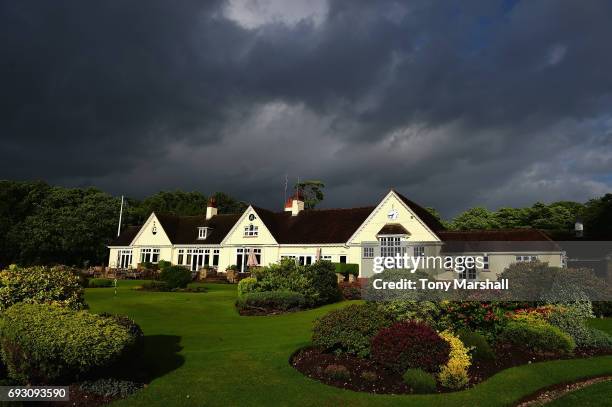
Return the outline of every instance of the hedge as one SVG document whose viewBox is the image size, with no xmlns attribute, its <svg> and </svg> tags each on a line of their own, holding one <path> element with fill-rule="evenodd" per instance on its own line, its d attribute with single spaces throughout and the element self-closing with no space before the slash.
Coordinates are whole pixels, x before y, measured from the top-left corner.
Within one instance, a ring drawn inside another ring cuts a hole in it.
<svg viewBox="0 0 612 407">
<path fill-rule="evenodd" d="M 520 321 L 511 321 L 504 329 L 497 339 L 502 343 L 510 344 L 515 347 L 528 352 L 543 353 L 551 352 L 563 354 L 571 353 L 574 349 L 576 345 L 571 336 L 556 327 L 544 322 L 540 323 L 532 323 Z"/>
<path fill-rule="evenodd" d="M 252 276 L 258 281 L 254 285 L 251 279 L 238 288 L 241 290 L 246 289 L 245 285 L 250 284 L 249 290 L 258 291 L 287 291 L 298 292 L 304 295 L 306 306 L 311 307 L 338 301 L 341 296 L 338 286 L 334 267 L 330 261 L 318 261 L 313 264 L 305 266 L 297 265 L 293 259 L 285 259 L 278 263 L 263 267 L 253 271 Z"/>
<path fill-rule="evenodd" d="M 357 277 L 359 276 L 359 265 L 354 263 L 331 263 L 334 265 L 336 273 L 341 274 L 347 275 L 349 274 L 353 275 Z"/>
<path fill-rule="evenodd" d="M 285 311 L 303 307 L 305 302 L 304 296 L 302 294 L 288 291 L 268 291 L 264 292 L 255 292 L 244 294 L 237 300 L 236 305 L 239 309 L 243 309 L 256 308 L 268 310 L 278 310 Z"/>
<path fill-rule="evenodd" d="M 38 266 L 23 268 L 13 265 L 0 272 L 0 310 L 4 310 L 12 305 L 20 302 L 46 304 L 53 304 L 67 307 L 76 310 L 86 308 L 83 292 L 77 273 L 68 268 L 59 266 L 53 268 Z"/>
<path fill-rule="evenodd" d="M 326 351 L 332 351 L 337 354 L 348 353 L 363 357 L 367 357 L 370 353 L 370 347 L 371 339 L 383 328 L 391 325 L 393 321 L 373 304 L 353 304 L 328 313 L 314 322 L 312 341 L 314 345 L 322 348 Z"/>
<path fill-rule="evenodd" d="M 165 282 L 170 290 L 178 288 L 185 288 L 192 280 L 192 273 L 186 267 L 175 265 L 173 266 L 169 266 L 162 269 L 159 277 L 161 281 Z"/>
<path fill-rule="evenodd" d="M 56 306 L 20 303 L 9 308 L 3 314 L 3 325 L 0 335 L 1 352 L 10 378 L 23 383 L 42 383 L 49 384 L 66 383 L 101 368 L 109 366 L 130 351 L 137 343 L 142 332 L 131 323 L 112 317 L 93 314 L 83 311 L 76 311 Z"/>
<path fill-rule="evenodd" d="M 113 280 L 109 279 L 97 278 L 93 278 L 89 280 L 88 285 L 89 288 L 105 288 L 112 287 L 115 285 L 114 284 Z"/>
</svg>

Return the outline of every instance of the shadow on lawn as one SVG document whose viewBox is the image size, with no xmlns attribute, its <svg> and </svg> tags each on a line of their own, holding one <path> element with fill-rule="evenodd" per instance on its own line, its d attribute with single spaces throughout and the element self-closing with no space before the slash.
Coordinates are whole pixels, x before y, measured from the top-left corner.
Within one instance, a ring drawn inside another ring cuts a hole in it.
<svg viewBox="0 0 612 407">
<path fill-rule="evenodd" d="M 139 352 L 135 352 L 115 367 L 113 376 L 119 379 L 148 383 L 171 372 L 184 364 L 184 357 L 178 354 L 183 349 L 180 345 L 181 337 L 172 335 L 145 335 Z"/>
</svg>

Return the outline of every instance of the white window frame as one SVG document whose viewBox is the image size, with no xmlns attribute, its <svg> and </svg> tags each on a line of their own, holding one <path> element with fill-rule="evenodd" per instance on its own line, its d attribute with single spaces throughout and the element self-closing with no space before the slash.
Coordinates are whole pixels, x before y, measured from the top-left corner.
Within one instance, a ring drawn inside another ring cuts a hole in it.
<svg viewBox="0 0 612 407">
<path fill-rule="evenodd" d="M 425 246 L 421 245 L 419 246 L 414 246 L 413 252 L 415 257 L 425 257 Z"/>
<path fill-rule="evenodd" d="M 149 262 L 153 264 L 157 264 L 159 262 L 160 258 L 160 249 L 158 248 L 141 248 L 140 251 L 140 263 L 145 263 Z"/>
<path fill-rule="evenodd" d="M 483 257 L 483 264 L 482 271 L 490 271 L 490 256 L 486 254 L 484 254 Z"/>
<path fill-rule="evenodd" d="M 236 257 L 235 257 L 237 265 L 240 269 L 241 273 L 245 271 L 246 265 L 250 251 L 252 250 L 258 260 L 258 264 L 261 265 L 263 257 L 262 256 L 262 248 L 245 247 L 243 248 L 237 248 L 235 254 L 236 252 Z M 242 260 L 241 264 L 238 264 L 238 256 L 242 256 Z"/>
<path fill-rule="evenodd" d="M 207 238 L 208 232 L 209 227 L 198 227 L 198 239 L 200 240 L 204 240 Z"/>
<path fill-rule="evenodd" d="M 401 244 L 401 236 L 393 235 L 388 235 L 386 236 L 379 236 L 379 241 L 381 252 L 381 257 L 394 257 L 399 253 L 402 257 L 405 252 L 405 248 Z"/>
<path fill-rule="evenodd" d="M 518 262 L 534 262 L 539 260 L 537 255 L 519 255 L 515 257 L 517 263 Z"/>
<path fill-rule="evenodd" d="M 362 257 L 365 259 L 372 259 L 374 256 L 374 247 L 363 247 L 362 252 Z"/>
<path fill-rule="evenodd" d="M 117 268 L 125 269 L 127 268 L 131 268 L 133 259 L 132 254 L 132 249 L 120 249 L 118 252 L 118 259 Z"/>
<path fill-rule="evenodd" d="M 476 280 L 477 278 L 477 270 L 475 266 L 475 265 L 471 268 L 465 268 L 465 270 L 464 271 L 459 273 L 459 279 Z"/>
<path fill-rule="evenodd" d="M 247 226 L 245 226 L 244 231 L 244 237 L 257 237 L 258 235 L 258 226 L 251 224 Z"/>
</svg>

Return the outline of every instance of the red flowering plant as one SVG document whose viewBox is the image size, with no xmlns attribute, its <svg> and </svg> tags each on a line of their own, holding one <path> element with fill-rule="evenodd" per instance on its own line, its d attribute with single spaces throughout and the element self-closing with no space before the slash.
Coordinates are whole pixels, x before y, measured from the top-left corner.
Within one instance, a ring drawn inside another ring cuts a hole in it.
<svg viewBox="0 0 612 407">
<path fill-rule="evenodd" d="M 432 373 L 439 371 L 440 367 L 448 362 L 450 351 L 450 345 L 432 328 L 422 322 L 412 320 L 398 322 L 389 327 L 381 329 L 371 342 L 371 358 L 385 367 L 398 373 L 402 374 L 409 368 L 419 368 Z"/>
</svg>

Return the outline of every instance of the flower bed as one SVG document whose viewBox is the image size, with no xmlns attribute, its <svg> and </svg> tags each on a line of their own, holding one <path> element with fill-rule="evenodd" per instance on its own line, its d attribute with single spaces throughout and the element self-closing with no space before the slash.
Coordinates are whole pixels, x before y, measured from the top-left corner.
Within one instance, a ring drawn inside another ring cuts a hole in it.
<svg viewBox="0 0 612 407">
<path fill-rule="evenodd" d="M 590 315 L 590 303 L 538 306 L 507 304 L 414 303 L 390 304 L 369 303 L 349 306 L 329 313 L 316 321 L 313 330 L 313 346 L 298 351 L 291 359 L 292 366 L 307 376 L 333 386 L 359 391 L 400 394 L 456 391 L 473 385 L 504 369 L 529 363 L 559 359 L 578 358 L 612 354 L 612 337 L 600 331 L 587 328 L 585 321 Z M 420 305 L 421 311 L 415 311 Z"/>
<path fill-rule="evenodd" d="M 241 315 L 274 315 L 279 313 L 295 311 L 331 303 L 339 300 L 341 295 L 338 286 L 334 267 L 330 261 L 318 261 L 308 266 L 300 266 L 291 259 L 286 259 L 278 263 L 265 267 L 254 269 L 251 277 L 241 280 L 237 286 L 239 298 L 236 303 L 237 309 Z"/>
</svg>

